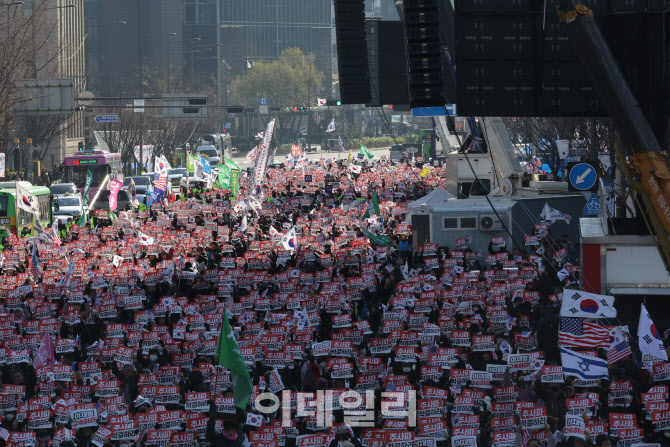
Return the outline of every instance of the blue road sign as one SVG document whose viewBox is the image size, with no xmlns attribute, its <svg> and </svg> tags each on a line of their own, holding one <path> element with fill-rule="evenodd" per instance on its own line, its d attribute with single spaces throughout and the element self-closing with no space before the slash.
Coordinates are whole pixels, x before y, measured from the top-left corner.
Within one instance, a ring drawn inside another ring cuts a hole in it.
<svg viewBox="0 0 670 447">
<path fill-rule="evenodd" d="M 600 215 L 601 205 L 596 193 L 592 193 L 591 197 L 587 202 L 584 209 L 584 216 L 596 216 Z"/>
<path fill-rule="evenodd" d="M 95 122 L 98 123 L 118 123 L 119 121 L 119 116 L 117 115 L 99 115 L 95 117 Z"/>
<path fill-rule="evenodd" d="M 430 116 L 447 116 L 447 114 L 450 116 L 457 116 L 457 111 L 456 104 L 447 104 L 443 107 L 432 107 L 412 108 L 412 116 L 418 117 L 423 116 L 425 117 Z"/>
<path fill-rule="evenodd" d="M 590 190 L 596 184 L 598 177 L 596 170 L 593 166 L 587 163 L 578 163 L 571 168 L 569 174 L 569 180 L 571 185 L 576 189 L 582 191 Z"/>
<path fill-rule="evenodd" d="M 260 101 L 260 105 L 263 106 L 267 106 L 268 104 L 268 99 L 266 98 L 261 98 Z"/>
</svg>

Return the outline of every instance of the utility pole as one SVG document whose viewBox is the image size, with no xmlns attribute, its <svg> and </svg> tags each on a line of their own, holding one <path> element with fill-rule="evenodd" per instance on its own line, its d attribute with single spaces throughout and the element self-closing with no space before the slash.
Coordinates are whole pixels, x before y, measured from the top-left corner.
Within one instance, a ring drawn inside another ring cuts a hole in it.
<svg viewBox="0 0 670 447">
<path fill-rule="evenodd" d="M 310 66 L 308 82 L 308 103 L 307 107 L 308 113 L 307 134 L 308 146 L 308 152 L 311 152 L 311 127 L 312 123 L 311 104 L 311 96 L 312 74 L 312 63 L 310 58 Z"/>
<path fill-rule="evenodd" d="M 222 65 L 221 52 L 221 45 L 220 30 L 221 26 L 220 21 L 220 1 L 216 0 L 216 45 L 217 57 L 216 61 L 217 69 L 217 91 L 218 101 L 223 101 L 222 88 L 222 70 L 221 63 Z M 220 111 L 219 133 L 224 129 L 224 120 L 223 111 Z"/>
</svg>

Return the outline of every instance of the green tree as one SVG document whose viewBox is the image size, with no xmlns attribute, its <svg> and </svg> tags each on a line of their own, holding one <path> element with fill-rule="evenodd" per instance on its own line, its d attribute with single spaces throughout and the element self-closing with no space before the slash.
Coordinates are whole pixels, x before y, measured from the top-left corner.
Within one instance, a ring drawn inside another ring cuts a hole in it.
<svg viewBox="0 0 670 447">
<path fill-rule="evenodd" d="M 271 107 L 289 108 L 288 112 L 284 111 L 277 114 L 277 124 L 275 133 L 282 139 L 296 142 L 300 127 L 308 125 L 308 109 L 316 105 L 318 97 L 324 98 L 328 96 L 324 89 L 324 74 L 316 69 L 315 58 L 313 54 L 305 54 L 298 48 L 290 48 L 283 51 L 278 60 L 269 62 L 258 62 L 244 75 L 237 77 L 230 85 L 229 103 L 257 107 L 261 97 L 267 98 Z M 293 111 L 292 107 L 304 107 L 303 111 Z"/>
</svg>

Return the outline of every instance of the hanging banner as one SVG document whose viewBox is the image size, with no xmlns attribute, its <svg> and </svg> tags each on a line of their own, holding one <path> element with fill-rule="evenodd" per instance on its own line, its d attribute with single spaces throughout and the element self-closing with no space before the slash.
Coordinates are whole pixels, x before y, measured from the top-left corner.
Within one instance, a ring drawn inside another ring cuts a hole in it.
<svg viewBox="0 0 670 447">
<path fill-rule="evenodd" d="M 6 174 L 6 166 L 5 153 L 0 153 L 0 177 L 4 177 Z"/>
<path fill-rule="evenodd" d="M 140 146 L 138 145 L 134 147 L 134 151 L 135 159 L 140 162 L 142 167 L 148 171 L 151 171 L 151 161 L 153 158 L 153 153 L 154 145 L 142 145 L 141 161 L 140 158 Z"/>
<path fill-rule="evenodd" d="M 274 118 L 268 125 L 262 142 L 259 156 L 256 160 L 253 172 L 254 172 L 254 179 L 253 188 L 254 190 L 260 186 L 262 181 L 265 176 L 269 154 L 269 150 L 274 130 L 276 120 Z"/>
</svg>

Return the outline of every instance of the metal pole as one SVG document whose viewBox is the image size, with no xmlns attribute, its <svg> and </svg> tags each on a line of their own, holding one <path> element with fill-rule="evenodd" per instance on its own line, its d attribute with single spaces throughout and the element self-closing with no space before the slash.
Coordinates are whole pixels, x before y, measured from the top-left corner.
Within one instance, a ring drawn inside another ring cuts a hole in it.
<svg viewBox="0 0 670 447">
<path fill-rule="evenodd" d="M 91 137 L 90 139 L 91 131 L 90 125 L 91 117 L 91 107 L 85 105 L 84 128 L 84 137 L 85 139 L 84 150 L 87 151 L 90 149 L 90 145 Z"/>
<path fill-rule="evenodd" d="M 615 166 L 615 217 L 620 218 L 625 218 L 626 216 L 625 198 L 624 179 L 624 175 L 617 163 Z M 603 212 L 603 206 L 607 206 L 601 204 L 601 212 Z"/>
<path fill-rule="evenodd" d="M 143 98 L 143 56 L 142 51 L 143 53 L 141 34 L 141 0 L 137 0 L 137 28 L 138 50 L 139 81 L 139 94 L 140 98 Z M 144 122 L 144 114 L 141 113 L 140 121 L 139 152 L 140 158 L 137 165 L 136 174 L 137 175 L 141 174 L 143 155 L 143 144 Z"/>
<path fill-rule="evenodd" d="M 311 96 L 312 74 L 312 63 L 310 58 L 310 66 L 308 84 L 308 103 L 307 107 L 308 113 L 307 134 L 308 144 L 308 152 L 311 152 L 311 132 L 310 130 L 312 122 L 311 107 Z"/>
<path fill-rule="evenodd" d="M 167 93 L 169 94 L 171 93 L 170 84 L 170 40 L 168 37 L 167 44 Z"/>
<path fill-rule="evenodd" d="M 29 143 L 31 144 L 28 144 L 28 162 L 27 173 L 28 181 L 33 182 L 33 143 Z"/>
<path fill-rule="evenodd" d="M 216 0 L 216 34 L 217 56 L 216 62 L 217 64 L 217 89 L 218 101 L 222 101 L 222 82 L 221 63 L 222 65 L 221 56 L 221 49 L 220 26 L 221 28 L 220 19 L 220 1 Z M 221 112 L 220 117 L 219 128 L 220 126 L 219 132 L 221 132 L 224 127 L 223 120 L 223 115 Z"/>
</svg>

